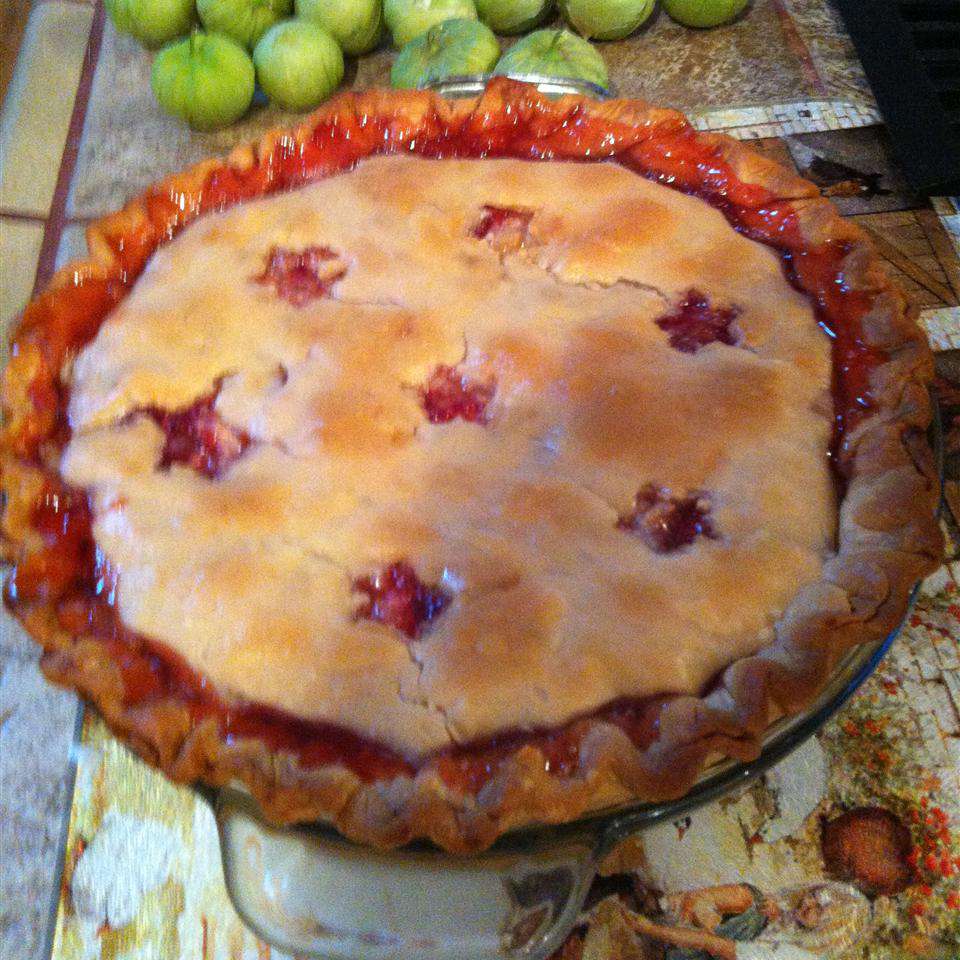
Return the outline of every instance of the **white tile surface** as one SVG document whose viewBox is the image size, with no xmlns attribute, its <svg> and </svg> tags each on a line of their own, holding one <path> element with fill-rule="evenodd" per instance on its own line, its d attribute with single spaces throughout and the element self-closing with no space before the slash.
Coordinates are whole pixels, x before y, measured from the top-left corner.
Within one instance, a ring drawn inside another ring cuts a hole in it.
<svg viewBox="0 0 960 960">
<path fill-rule="evenodd" d="M 6 361 L 6 336 L 10 321 L 22 310 L 30 296 L 34 281 L 37 260 L 43 236 L 43 224 L 39 222 L 23 221 L 0 217 L 0 324 L 4 333 L 0 357 L 0 364 Z"/>
<path fill-rule="evenodd" d="M 0 114 L 0 209 L 45 215 L 49 209 L 54 192 L 93 16 L 93 7 L 85 4 L 49 0 L 34 7 L 29 19 L 16 69 Z"/>
</svg>

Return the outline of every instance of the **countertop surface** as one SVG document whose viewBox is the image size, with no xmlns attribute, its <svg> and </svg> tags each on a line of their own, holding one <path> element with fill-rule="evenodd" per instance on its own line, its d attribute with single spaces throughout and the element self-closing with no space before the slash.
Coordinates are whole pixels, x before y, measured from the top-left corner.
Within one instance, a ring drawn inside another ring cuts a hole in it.
<svg viewBox="0 0 960 960">
<path fill-rule="evenodd" d="M 619 89 L 687 108 L 698 124 L 758 140 L 759 148 L 812 177 L 836 195 L 842 210 L 871 232 L 890 269 L 916 300 L 940 362 L 942 406 L 949 428 L 960 411 L 960 265 L 957 258 L 960 212 L 949 198 L 926 201 L 911 196 L 892 167 L 874 106 L 851 49 L 829 9 L 814 0 L 762 0 L 725 40 L 683 33 L 663 17 L 634 41 L 609 49 Z M 639 914 L 651 911 L 637 889 L 661 897 L 653 915 L 670 925 L 669 897 L 681 890 L 702 891 L 747 880 L 770 897 L 810 878 L 785 851 L 813 841 L 815 820 L 854 806 L 875 806 L 907 822 L 914 803 L 951 789 L 960 797 L 959 565 L 951 560 L 928 582 L 926 606 L 878 680 L 827 731 L 759 791 L 736 801 L 731 821 L 728 808 L 704 811 L 671 829 L 687 841 L 687 867 L 669 866 L 678 855 L 665 838 L 654 838 L 610 868 L 618 876 L 640 877 L 618 901 Z M 0 318 L 7 324 L 56 267 L 83 250 L 85 224 L 165 173 L 230 147 L 289 117 L 261 108 L 234 130 L 198 136 L 158 113 L 148 91 L 149 56 L 127 38 L 117 35 L 94 0 L 40 0 L 32 8 L 0 122 Z M 70 903 L 69 883 L 77 859 L 113 810 L 145 822 L 159 815 L 171 829 L 197 816 L 192 803 L 133 759 L 90 718 L 81 731 L 82 711 L 74 695 L 51 687 L 39 676 L 37 649 L 6 615 L 0 626 L 0 954 L 7 960 L 56 956 L 238 956 L 261 948 L 222 918 L 220 948 L 207 928 L 207 913 L 230 913 L 214 870 L 201 936 L 164 939 L 173 906 L 159 907 L 130 934 L 85 928 Z M 915 890 L 888 904 L 871 903 L 872 954 L 809 952 L 801 956 L 954 957 L 960 925 L 934 919 L 951 891 L 937 887 L 930 908 Z M 897 753 L 869 731 L 905 706 L 893 693 L 884 702 L 882 681 L 916 693 L 908 700 L 925 706 L 895 723 L 914 723 L 924 748 L 939 751 L 923 770 L 937 781 L 907 798 L 903 781 L 914 775 L 875 757 Z M 567 956 L 584 955 L 583 935 L 600 960 L 634 955 L 596 944 L 624 935 L 615 909 L 601 909 Z M 382 80 L 390 55 L 381 53 L 363 61 L 349 79 L 360 87 Z M 196 876 L 195 858 L 185 854 L 161 887 Z M 725 867 L 713 869 L 700 859 L 715 840 Z M 788 784 L 813 770 L 818 781 L 806 791 Z M 726 835 L 740 822 L 742 851 Z M 949 490 L 955 512 L 960 501 L 956 484 Z M 850 765 L 844 780 L 833 768 Z M 192 842 L 206 838 L 202 824 Z"/>
</svg>

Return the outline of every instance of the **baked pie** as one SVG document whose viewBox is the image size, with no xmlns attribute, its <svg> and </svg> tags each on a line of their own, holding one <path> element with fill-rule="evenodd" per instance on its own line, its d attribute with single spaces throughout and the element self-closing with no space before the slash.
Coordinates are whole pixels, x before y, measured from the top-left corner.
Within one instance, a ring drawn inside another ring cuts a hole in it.
<svg viewBox="0 0 960 960">
<path fill-rule="evenodd" d="M 79 690 L 138 752 L 177 781 L 243 782 L 274 821 L 329 820 L 351 838 L 386 847 L 425 837 L 452 851 L 477 850 L 524 823 L 564 821 L 615 803 L 681 796 L 710 757 L 754 758 L 770 718 L 806 705 L 850 646 L 884 635 L 902 619 L 911 585 L 936 565 L 941 548 L 933 514 L 937 488 L 928 445 L 930 354 L 903 294 L 887 279 L 864 237 L 806 182 L 729 138 L 696 132 L 680 114 L 635 101 L 549 100 L 525 84 L 495 79 L 480 99 L 451 101 L 426 92 L 344 94 L 301 126 L 169 178 L 88 229 L 89 258 L 69 265 L 23 312 L 5 377 L 2 452 L 8 606 L 42 645 L 46 675 Z"/>
</svg>

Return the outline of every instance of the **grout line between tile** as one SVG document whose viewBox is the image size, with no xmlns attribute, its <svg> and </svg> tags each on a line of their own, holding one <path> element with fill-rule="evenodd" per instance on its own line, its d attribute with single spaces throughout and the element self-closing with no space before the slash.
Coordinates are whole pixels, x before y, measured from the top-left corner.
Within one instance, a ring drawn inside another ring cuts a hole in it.
<svg viewBox="0 0 960 960">
<path fill-rule="evenodd" d="M 46 224 L 48 217 L 44 215 L 0 207 L 0 221 L 7 220 L 18 222 L 41 224 Z M 86 226 L 99 218 L 91 216 L 84 216 L 80 217 L 65 217 L 63 221 L 63 227 L 76 226 Z"/>
<path fill-rule="evenodd" d="M 58 843 L 58 855 L 55 881 L 52 888 L 52 901 L 49 908 L 41 955 L 46 960 L 52 957 L 59 911 L 67 852 L 67 844 L 73 811 L 78 767 L 78 749 L 80 744 L 86 708 L 82 701 L 77 702 L 67 776 L 69 783 L 65 794 L 67 799 L 61 820 Z"/>
<path fill-rule="evenodd" d="M 80 141 L 89 104 L 93 78 L 99 55 L 104 32 L 105 12 L 103 4 L 98 2 L 95 8 L 82 68 L 53 197 L 44 230 L 33 289 L 34 296 L 44 287 L 53 274 L 62 232 L 67 223 L 66 210 L 69 192 L 77 160 Z"/>
<path fill-rule="evenodd" d="M 0 219 L 6 219 L 25 222 L 42 223 L 46 223 L 46 217 L 40 214 L 36 214 L 10 209 L 0 208 Z"/>
</svg>

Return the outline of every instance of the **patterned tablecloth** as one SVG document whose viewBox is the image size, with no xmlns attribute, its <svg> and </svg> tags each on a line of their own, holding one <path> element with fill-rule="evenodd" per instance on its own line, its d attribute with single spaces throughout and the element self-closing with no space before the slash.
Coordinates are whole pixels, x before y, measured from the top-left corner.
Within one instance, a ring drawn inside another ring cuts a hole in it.
<svg viewBox="0 0 960 960">
<path fill-rule="evenodd" d="M 699 960 L 706 957 L 794 959 L 960 958 L 960 540 L 954 518 L 960 513 L 960 209 L 954 200 L 917 201 L 889 165 L 882 133 L 860 127 L 877 121 L 876 109 L 848 41 L 824 0 L 755 0 L 748 15 L 732 27 L 705 33 L 684 32 L 662 15 L 631 41 L 604 47 L 619 91 L 687 108 L 698 125 L 756 139 L 760 148 L 816 180 L 873 237 L 892 272 L 916 300 L 939 362 L 939 398 L 953 460 L 948 462 L 948 563 L 927 581 L 906 630 L 861 693 L 814 738 L 747 790 L 636 837 L 614 852 L 597 881 L 581 925 L 558 955 L 565 960 Z M 24 238 L 38 286 L 63 261 L 83 249 L 83 225 L 170 170 L 229 148 L 288 118 L 263 108 L 231 131 L 197 136 L 160 114 L 149 96 L 149 56 L 106 24 L 101 6 L 91 0 L 47 0 L 36 7 L 0 129 L 0 242 L 5 258 L 12 238 Z M 75 772 L 52 946 L 55 960 L 267 957 L 271 951 L 246 930 L 226 900 L 212 814 L 191 792 L 171 785 L 121 748 L 93 715 L 86 715 L 75 751 Z M 0 704 L 1 770 L 9 782 L 28 783 L 31 771 L 9 774 L 7 765 L 30 762 L 30 708 L 10 683 Z M 51 104 L 31 93 L 31 78 L 56 70 L 76 96 L 72 108 L 46 121 Z M 63 129 L 52 174 L 39 169 L 35 137 L 47 135 L 54 121 Z M 390 56 L 382 52 L 361 62 L 349 80 L 360 87 L 382 80 Z M 0 796 L 0 831 L 7 822 L 28 823 L 15 797 Z M 39 894 L 8 884 L 2 894 L 24 914 Z M 2 286 L 4 310 L 16 310 L 32 283 Z M 2 624 L 1 657 L 15 628 Z M 17 918 L 3 914 L 0 929 L 16 930 Z M 15 667 L 18 678 L 32 677 L 30 664 Z"/>
</svg>

